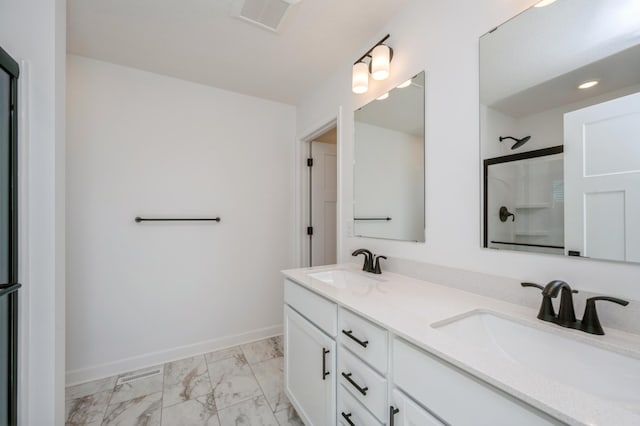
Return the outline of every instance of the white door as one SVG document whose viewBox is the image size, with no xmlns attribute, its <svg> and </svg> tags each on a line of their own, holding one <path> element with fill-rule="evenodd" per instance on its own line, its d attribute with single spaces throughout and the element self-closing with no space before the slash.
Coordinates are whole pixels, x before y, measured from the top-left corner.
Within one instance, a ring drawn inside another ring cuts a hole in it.
<svg viewBox="0 0 640 426">
<path fill-rule="evenodd" d="M 581 256 L 620 261 L 640 262 L 640 206 L 640 92 L 565 114 L 564 118 L 565 146 L 565 252 L 577 251 Z"/>
<path fill-rule="evenodd" d="M 337 243 L 336 226 L 337 165 L 336 148 L 335 144 L 312 142 L 311 147 L 313 162 L 311 173 L 312 178 L 311 193 L 311 203 L 312 225 L 314 229 L 314 234 L 311 240 L 311 266 L 327 265 L 336 263 L 336 247 Z"/>
<path fill-rule="evenodd" d="M 285 392 L 306 426 L 331 426 L 336 424 L 335 408 L 336 404 L 336 385 L 335 370 L 336 348 L 335 342 L 316 327 L 289 307 L 285 305 Z"/>
<path fill-rule="evenodd" d="M 395 388 L 392 392 L 392 404 L 390 408 L 389 426 L 443 426 L 443 423 L 438 420 L 427 411 L 425 410 L 400 391 Z"/>
</svg>

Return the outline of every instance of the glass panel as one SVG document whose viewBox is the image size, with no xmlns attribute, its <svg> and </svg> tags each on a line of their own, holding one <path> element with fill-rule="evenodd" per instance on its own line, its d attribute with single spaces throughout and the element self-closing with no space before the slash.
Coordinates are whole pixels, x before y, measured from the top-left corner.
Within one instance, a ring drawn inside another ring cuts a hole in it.
<svg viewBox="0 0 640 426">
<path fill-rule="evenodd" d="M 10 137 L 9 129 L 10 119 L 9 105 L 10 95 L 10 78 L 5 72 L 0 70 L 0 285 L 9 283 L 9 195 L 10 157 L 9 153 Z M 8 303 L 10 296 L 6 295 L 0 298 L 0 425 L 6 425 L 9 421 L 9 397 L 8 393 L 9 362 L 10 349 L 9 344 L 9 314 Z"/>
<path fill-rule="evenodd" d="M 8 305 L 9 295 L 5 295 L 4 297 L 0 297 L 0 425 L 8 425 L 8 407 L 9 402 L 8 393 L 9 359 L 9 337 L 8 333 L 9 329 L 9 312 Z"/>
<path fill-rule="evenodd" d="M 10 119 L 9 103 L 10 97 L 10 77 L 4 71 L 0 71 L 0 284 L 5 284 L 9 282 L 9 273 L 8 269 L 9 263 L 9 195 L 10 157 L 9 153 L 10 137 L 9 129 Z"/>
</svg>

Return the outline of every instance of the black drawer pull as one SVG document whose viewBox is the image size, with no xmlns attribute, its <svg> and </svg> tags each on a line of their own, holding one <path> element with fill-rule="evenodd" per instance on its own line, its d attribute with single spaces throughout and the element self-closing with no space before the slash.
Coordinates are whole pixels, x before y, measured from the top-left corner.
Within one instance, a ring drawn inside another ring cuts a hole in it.
<svg viewBox="0 0 640 426">
<path fill-rule="evenodd" d="M 390 413 L 389 426 L 394 426 L 394 419 L 396 414 L 399 413 L 399 409 L 394 407 L 395 406 L 390 406 Z"/>
<path fill-rule="evenodd" d="M 322 362 L 322 380 L 326 380 L 326 376 L 330 375 L 330 371 L 326 371 L 326 355 L 331 352 L 323 347 Z"/>
<path fill-rule="evenodd" d="M 341 412 L 342 417 L 343 417 L 350 426 L 355 426 L 355 425 L 350 419 L 350 418 L 352 415 L 352 413 L 349 413 Z"/>
<path fill-rule="evenodd" d="M 353 386 L 363 395 L 365 396 L 367 395 L 368 387 L 362 387 L 356 383 L 352 378 L 351 380 L 352 373 L 348 373 L 342 372 L 342 376 Z"/>
<path fill-rule="evenodd" d="M 353 331 L 351 330 L 345 331 L 347 330 L 342 330 L 342 333 L 346 335 L 353 340 L 363 347 L 366 348 L 369 342 L 367 341 L 362 341 L 354 336 L 352 335 Z"/>
</svg>

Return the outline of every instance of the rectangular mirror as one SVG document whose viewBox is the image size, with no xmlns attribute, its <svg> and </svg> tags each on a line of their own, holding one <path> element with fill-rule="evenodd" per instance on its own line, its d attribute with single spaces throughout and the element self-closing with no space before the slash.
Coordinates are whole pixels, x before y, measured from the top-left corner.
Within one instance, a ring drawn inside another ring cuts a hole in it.
<svg viewBox="0 0 640 426">
<path fill-rule="evenodd" d="M 424 142 L 424 86 L 425 76 L 423 71 L 389 92 L 386 98 L 380 97 L 357 110 L 354 115 L 355 140 L 354 145 L 354 236 L 421 242 L 425 242 Z"/>
<path fill-rule="evenodd" d="M 640 262 L 640 18 L 640 2 L 636 0 L 587 1 L 583 0 L 558 0 L 531 8 L 480 37 L 480 66 L 481 158 L 483 165 L 483 247 L 501 249 L 550 253 L 627 262 Z"/>
</svg>

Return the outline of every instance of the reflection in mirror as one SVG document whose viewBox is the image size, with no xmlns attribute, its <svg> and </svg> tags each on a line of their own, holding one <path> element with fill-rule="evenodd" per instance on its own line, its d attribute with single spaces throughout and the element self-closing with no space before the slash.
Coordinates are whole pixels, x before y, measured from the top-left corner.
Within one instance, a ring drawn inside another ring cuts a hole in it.
<svg viewBox="0 0 640 426">
<path fill-rule="evenodd" d="M 366 105 L 355 112 L 354 175 L 354 235 L 367 237 L 421 242 L 425 240 L 424 221 L 424 71 L 389 92 L 387 97 L 382 96 Z"/>
<path fill-rule="evenodd" d="M 564 233 L 563 146 L 549 148 L 484 160 L 484 190 L 487 195 L 484 206 L 485 247 L 500 249 L 508 248 L 514 250 L 558 254 L 562 254 L 564 249 Z"/>
<path fill-rule="evenodd" d="M 481 156 L 484 164 L 483 209 L 484 215 L 483 246 L 488 248 L 552 253 L 619 261 L 640 262 L 640 98 L 640 2 L 636 0 L 585 1 L 581 0 L 558 0 L 544 7 L 531 8 L 481 37 L 480 54 Z M 564 154 L 543 152 L 559 145 Z"/>
</svg>

